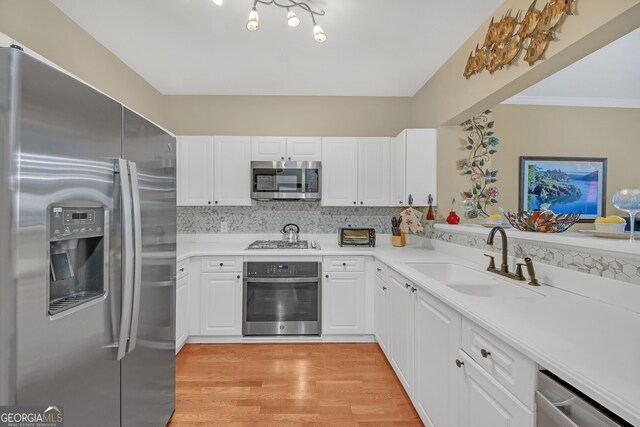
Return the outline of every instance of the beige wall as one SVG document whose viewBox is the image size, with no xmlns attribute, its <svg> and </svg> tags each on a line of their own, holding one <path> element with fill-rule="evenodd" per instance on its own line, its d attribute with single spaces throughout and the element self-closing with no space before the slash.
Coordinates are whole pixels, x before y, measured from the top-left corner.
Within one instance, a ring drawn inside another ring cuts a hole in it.
<svg viewBox="0 0 640 427">
<path fill-rule="evenodd" d="M 97 88 L 161 125 L 165 122 L 162 98 L 160 93 L 47 0 L 0 0 L 0 31 L 77 76 Z"/>
<path fill-rule="evenodd" d="M 395 136 L 409 125 L 411 98 L 405 97 L 322 97 L 262 96 L 166 96 L 166 108 L 169 128 L 177 134 L 198 135 L 213 135 L 314 136 Z"/>
<path fill-rule="evenodd" d="M 521 59 L 515 65 L 497 71 L 492 75 L 485 71 L 466 80 L 462 75 L 469 54 L 476 44 L 483 41 L 490 18 L 463 44 L 414 97 L 412 127 L 431 127 L 444 124 L 452 125 L 468 119 L 471 115 L 497 104 L 550 75 L 638 27 L 640 23 L 640 0 L 620 0 L 612 1 L 578 0 L 576 14 L 567 18 L 557 33 L 557 39 L 550 43 L 543 60 L 531 67 Z M 500 16 L 508 10 L 527 9 L 532 0 L 506 0 L 492 16 Z"/>
<path fill-rule="evenodd" d="M 640 187 L 640 175 L 639 171 L 640 147 L 637 138 L 637 127 L 640 122 L 640 109 L 573 107 L 541 106 L 499 105 L 494 108 L 495 132 L 501 141 L 498 152 L 492 160 L 492 168 L 499 170 L 498 186 L 501 190 L 500 205 L 506 210 L 517 210 L 518 201 L 519 155 L 531 156 L 608 157 L 607 190 L 607 214 L 622 214 L 611 205 L 611 197 L 616 189 L 627 187 Z"/>
</svg>

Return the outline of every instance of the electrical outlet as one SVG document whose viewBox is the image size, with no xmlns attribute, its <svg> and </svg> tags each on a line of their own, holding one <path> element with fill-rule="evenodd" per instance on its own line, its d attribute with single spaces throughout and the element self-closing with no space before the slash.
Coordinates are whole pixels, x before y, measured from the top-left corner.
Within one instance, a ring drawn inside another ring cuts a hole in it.
<svg viewBox="0 0 640 427">
<path fill-rule="evenodd" d="M 221 233 L 227 233 L 228 231 L 228 223 L 226 221 L 222 221 L 220 224 L 220 229 Z"/>
</svg>

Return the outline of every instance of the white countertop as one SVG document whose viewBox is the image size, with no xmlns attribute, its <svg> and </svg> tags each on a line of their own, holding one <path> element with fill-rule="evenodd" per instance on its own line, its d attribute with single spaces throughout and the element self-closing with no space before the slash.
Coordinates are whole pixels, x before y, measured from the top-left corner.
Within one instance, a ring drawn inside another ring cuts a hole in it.
<svg viewBox="0 0 640 427">
<path fill-rule="evenodd" d="M 411 262 L 453 262 L 484 271 L 485 266 L 453 255 L 460 251 L 462 247 L 442 242 L 432 242 L 422 239 L 410 246 L 399 248 L 392 247 L 387 236 L 378 236 L 377 248 L 342 248 L 337 245 L 337 239 L 324 236 L 304 236 L 306 240 L 319 240 L 321 250 L 246 250 L 247 245 L 255 240 L 268 237 L 257 235 L 228 235 L 188 236 L 192 243 L 179 238 L 178 260 L 196 256 L 218 255 L 255 256 L 307 256 L 356 255 L 373 256 L 461 313 L 507 342 L 540 365 L 546 368 L 633 424 L 640 425 L 640 314 L 546 285 L 535 289 L 544 297 L 488 298 L 462 294 L 418 272 L 405 264 Z M 513 281 L 513 286 L 523 286 L 529 289 L 528 285 Z"/>
</svg>

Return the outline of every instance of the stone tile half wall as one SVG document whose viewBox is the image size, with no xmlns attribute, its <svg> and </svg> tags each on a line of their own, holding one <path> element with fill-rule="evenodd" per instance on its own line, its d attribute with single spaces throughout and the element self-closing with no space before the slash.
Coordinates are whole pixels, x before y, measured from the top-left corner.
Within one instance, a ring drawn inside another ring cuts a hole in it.
<svg viewBox="0 0 640 427">
<path fill-rule="evenodd" d="M 640 261 L 616 257 L 577 249 L 573 250 L 565 247 L 555 247 L 537 242 L 524 242 L 509 240 L 509 253 L 520 258 L 528 256 L 537 262 L 587 273 L 599 276 L 636 284 L 640 284 Z M 448 242 L 493 252 L 501 252 L 501 243 L 498 235 L 493 247 L 489 247 L 486 243 L 486 236 L 472 234 L 454 233 L 448 231 L 434 230 L 432 234 L 432 238 Z"/>
<path fill-rule="evenodd" d="M 178 233 L 220 233 L 220 222 L 228 222 L 228 233 L 276 233 L 287 223 L 294 223 L 300 226 L 302 233 L 335 233 L 339 227 L 370 227 L 375 228 L 377 233 L 390 233 L 390 225 L 391 217 L 399 215 L 403 208 L 383 207 L 321 207 L 319 202 L 275 201 L 257 202 L 256 206 L 238 207 L 177 207 L 177 221 Z"/>
</svg>

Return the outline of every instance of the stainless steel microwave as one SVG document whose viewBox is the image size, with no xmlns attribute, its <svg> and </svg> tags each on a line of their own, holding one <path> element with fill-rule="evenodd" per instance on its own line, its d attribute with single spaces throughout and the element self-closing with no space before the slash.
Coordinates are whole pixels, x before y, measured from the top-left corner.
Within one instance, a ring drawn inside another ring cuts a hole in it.
<svg viewBox="0 0 640 427">
<path fill-rule="evenodd" d="M 321 162 L 303 162 L 289 161 L 285 162 L 273 161 L 251 161 L 251 198 L 257 200 L 321 200 Z"/>
</svg>

